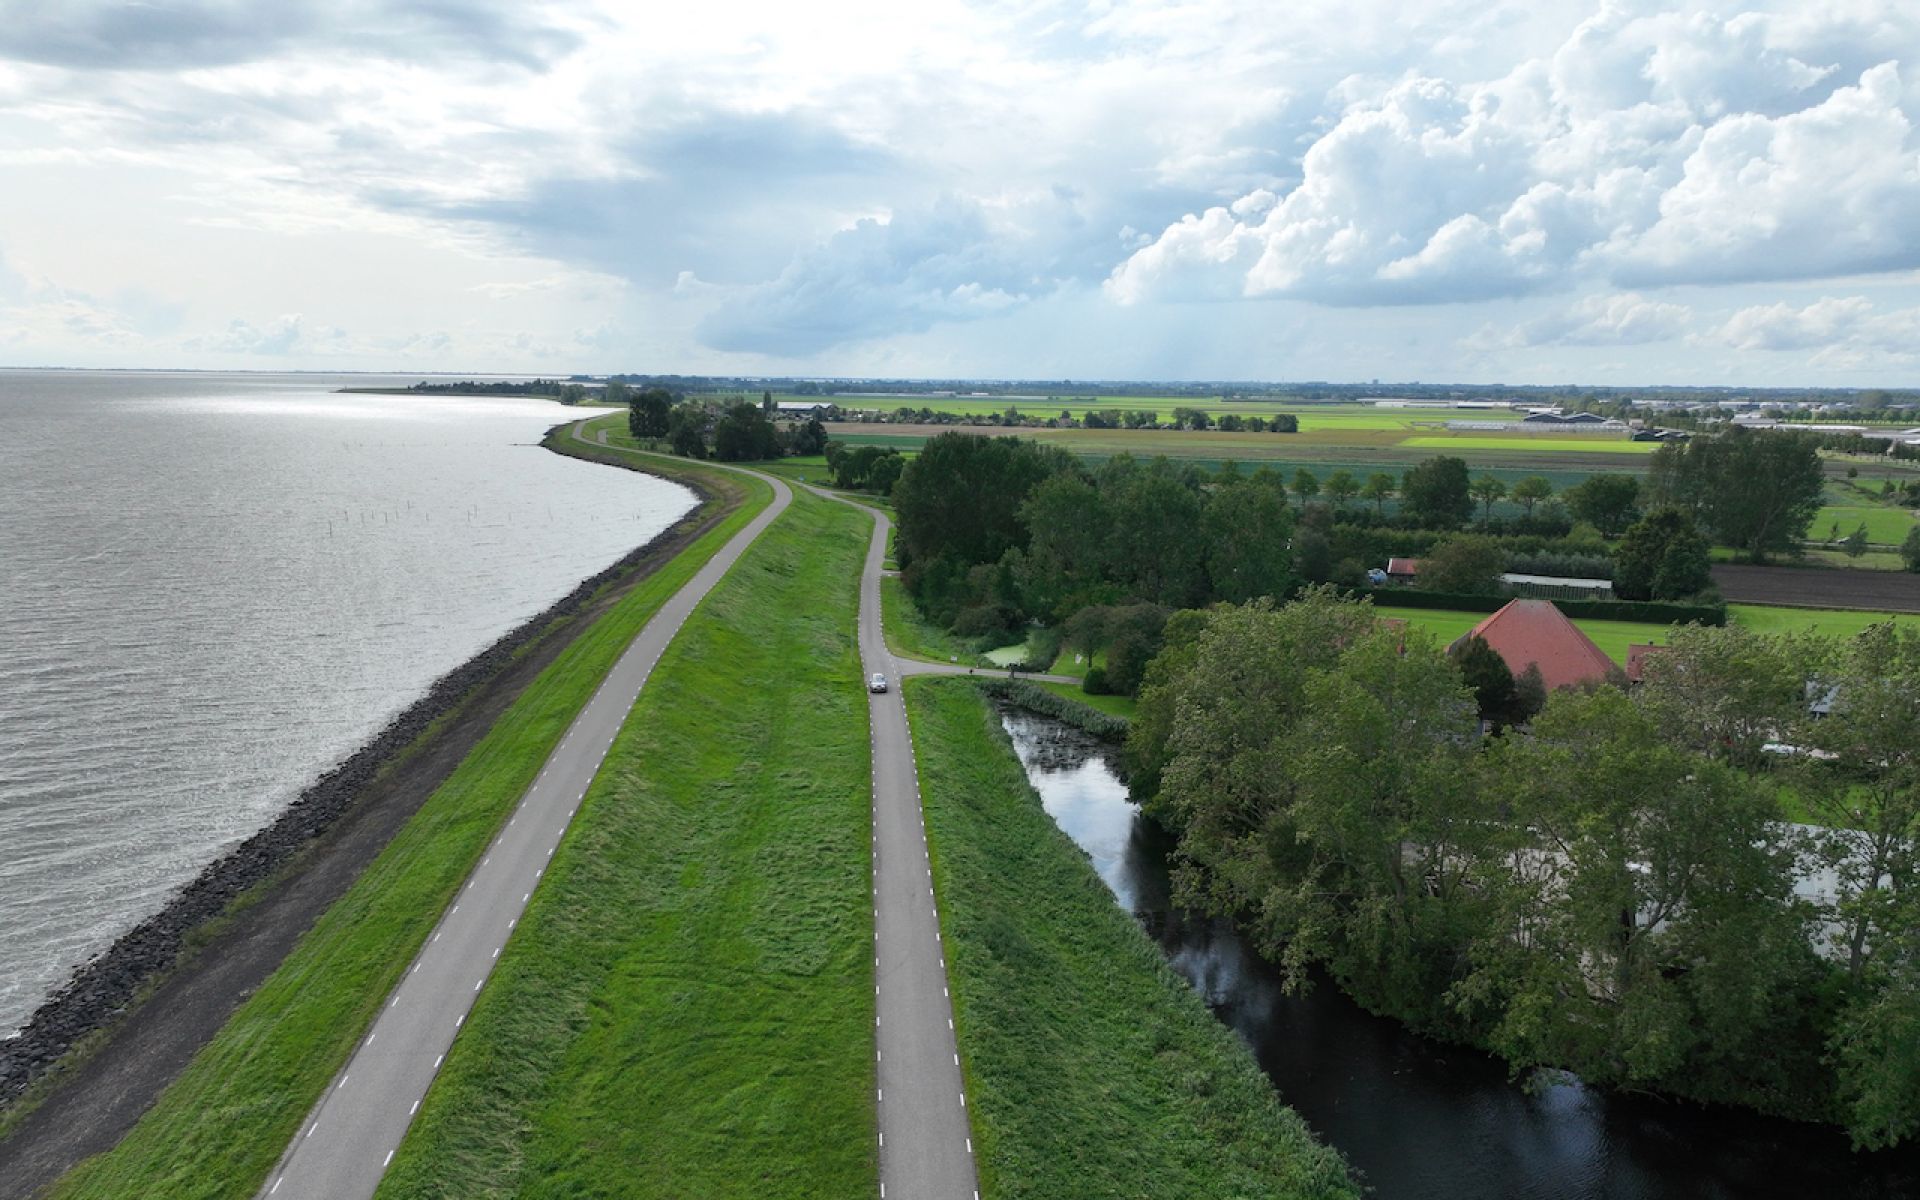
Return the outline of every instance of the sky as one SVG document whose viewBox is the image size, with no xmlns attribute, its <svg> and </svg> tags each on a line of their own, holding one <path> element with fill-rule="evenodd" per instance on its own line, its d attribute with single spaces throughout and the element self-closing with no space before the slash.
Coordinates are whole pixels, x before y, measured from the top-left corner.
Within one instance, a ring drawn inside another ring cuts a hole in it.
<svg viewBox="0 0 1920 1200">
<path fill-rule="evenodd" d="M 1709 4 L 1455 0 L 1095 0 L 1079 3 L 531 3 L 526 0 L 0 0 L 0 365 L 559 373 L 616 371 L 834 376 L 1868 386 L 1920 386 L 1920 5 L 1907 0 Z"/>
</svg>

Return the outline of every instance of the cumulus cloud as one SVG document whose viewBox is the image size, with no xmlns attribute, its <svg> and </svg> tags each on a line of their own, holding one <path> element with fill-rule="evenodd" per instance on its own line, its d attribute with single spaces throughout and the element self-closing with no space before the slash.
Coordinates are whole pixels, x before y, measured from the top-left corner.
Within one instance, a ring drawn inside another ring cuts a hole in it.
<svg viewBox="0 0 1920 1200">
<path fill-rule="evenodd" d="M 1476 349 L 1525 348 L 1560 346 L 1608 346 L 1639 345 L 1675 339 L 1685 333 L 1693 316 L 1688 306 L 1652 300 L 1635 293 L 1595 294 L 1552 313 L 1509 327 L 1485 326 L 1467 342 Z"/>
<path fill-rule="evenodd" d="M 1794 44 L 1820 45 L 1815 25 L 1781 23 L 1761 14 L 1661 13 L 1643 17 L 1610 6 L 1576 30 L 1559 52 L 1481 84 L 1415 76 L 1375 94 L 1365 87 L 1304 155 L 1299 186 L 1272 202 L 1262 192 L 1182 218 L 1120 264 L 1106 281 L 1109 294 L 1125 303 L 1166 296 L 1286 296 L 1334 304 L 1421 304 L 1514 295 L 1594 281 L 1633 285 L 1785 279 L 1920 267 L 1920 92 L 1902 80 L 1902 63 L 1884 61 L 1843 80 L 1833 65 L 1804 60 Z M 1908 16 L 1900 49 L 1920 45 L 1920 23 Z"/>
<path fill-rule="evenodd" d="M 1920 307 L 1881 312 L 1866 296 L 1826 297 L 1799 308 L 1783 303 L 1739 309 L 1714 333 L 1716 339 L 1738 350 L 1774 352 L 1816 350 L 1838 362 L 1873 355 L 1892 356 L 1907 362 L 1920 354 Z"/>
</svg>

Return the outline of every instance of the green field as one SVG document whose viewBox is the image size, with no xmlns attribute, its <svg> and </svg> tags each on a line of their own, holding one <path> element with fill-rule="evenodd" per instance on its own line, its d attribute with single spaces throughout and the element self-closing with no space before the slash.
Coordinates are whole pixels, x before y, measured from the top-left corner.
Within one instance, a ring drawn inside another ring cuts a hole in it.
<svg viewBox="0 0 1920 1200">
<path fill-rule="evenodd" d="M 713 553 L 771 499 L 770 488 L 754 482 L 743 507 L 645 580 L 543 671 L 380 855 L 113 1150 L 85 1162 L 54 1187 L 55 1197 L 245 1198 L 253 1196 L 317 1098 L 346 1059 L 399 977 L 574 717 L 639 628 Z"/>
<path fill-rule="evenodd" d="M 1617 435 L 1605 437 L 1561 437 L 1519 434 L 1510 436 L 1460 434 L 1435 436 L 1427 435 L 1408 437 L 1397 444 L 1402 446 L 1443 451 L 1489 450 L 1523 452 L 1562 452 L 1649 456 L 1658 447 L 1658 443 L 1631 441 Z"/>
<path fill-rule="evenodd" d="M 647 1197 L 844 1197 L 871 1194 L 876 1182 L 867 723 L 854 645 L 856 586 L 871 520 L 853 509 L 803 493 L 696 611 L 656 668 L 377 1194 L 382 1198 L 542 1194 Z"/>
<path fill-rule="evenodd" d="M 1246 1048 L 1172 969 L 1134 919 L 1117 905 L 1086 857 L 1045 814 L 976 687 L 963 680 L 912 680 L 905 689 L 916 748 L 977 1159 L 985 1200 L 1290 1198 L 1347 1197 L 1359 1194 L 1335 1153 L 1317 1143 L 1298 1116 L 1284 1106 Z"/>
<path fill-rule="evenodd" d="M 1863 523 L 1867 526 L 1869 543 L 1898 548 L 1919 519 L 1913 511 L 1884 505 L 1828 505 L 1820 509 L 1808 531 L 1809 540 L 1826 541 L 1833 536 L 1836 524 L 1838 538 L 1845 538 Z"/>
<path fill-rule="evenodd" d="M 1839 636 L 1853 635 L 1873 624 L 1890 620 L 1903 624 L 1920 624 L 1920 615 L 1807 609 L 1735 604 L 1728 607 L 1731 621 L 1763 633 L 1810 632 Z M 1624 667 L 1629 646 L 1634 643 L 1659 643 L 1667 640 L 1668 626 L 1650 623 L 1578 618 L 1573 622 L 1611 658 Z M 1483 613 L 1376 605 L 1376 613 L 1429 631 L 1444 645 L 1464 635 L 1489 614 Z"/>
<path fill-rule="evenodd" d="M 1088 694 L 1078 685 L 1036 680 L 1039 686 L 1064 698 L 1086 705 L 1106 714 L 1132 720 L 1137 713 L 1138 701 L 1132 697 L 1121 695 L 1098 695 Z"/>
</svg>

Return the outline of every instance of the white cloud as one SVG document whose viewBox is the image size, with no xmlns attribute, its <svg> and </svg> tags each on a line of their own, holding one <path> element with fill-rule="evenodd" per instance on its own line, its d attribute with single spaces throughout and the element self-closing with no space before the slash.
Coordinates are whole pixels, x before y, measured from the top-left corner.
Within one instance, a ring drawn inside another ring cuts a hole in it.
<svg viewBox="0 0 1920 1200">
<path fill-rule="evenodd" d="M 1920 92 L 1903 82 L 1901 64 L 1882 62 L 1843 82 L 1833 67 L 1804 62 L 1785 41 L 1812 41 L 1809 28 L 1781 30 L 1765 15 L 1656 14 L 1640 17 L 1610 6 L 1575 31 L 1558 53 L 1479 84 L 1416 76 L 1379 91 L 1366 87 L 1303 156 L 1301 183 L 1273 204 L 1261 192 L 1177 221 L 1113 270 L 1106 287 L 1122 303 L 1162 297 L 1296 297 L 1332 304 L 1409 304 L 1451 302 L 1597 283 L 1658 284 L 1792 279 L 1920 267 Z M 1920 24 L 1906 21 L 1911 38 L 1889 51 L 1920 47 Z"/>
<path fill-rule="evenodd" d="M 904 373 L 967 373 L 967 355 L 1008 368 L 1008 346 L 1083 375 L 1103 343 L 1135 370 L 1231 377 L 1277 369 L 1335 376 L 1492 371 L 1527 348 L 1638 346 L 1637 369 L 1733 370 L 1746 360 L 1722 339 L 1661 350 L 1687 322 L 1675 295 L 1703 313 L 1774 304 L 1789 280 L 1920 267 L 1920 8 L 1881 0 L 1372 0 L 1281 7 L 1258 0 L 932 0 L 912 6 L 853 0 L 813 7 L 727 0 L 685 10 L 590 0 L 242 4 L 203 0 L 156 6 L 77 0 L 26 10 L 0 34 L 0 216 L 20 279 L 68 283 L 33 293 L 34 319 L 8 317 L 11 361 L 82 361 L 122 331 L 116 363 L 439 364 L 449 369 L 829 369 L 849 360 Z M 1281 353 L 1274 329 L 1310 327 L 1320 359 Z M 1046 325 L 1047 337 L 1012 338 L 1021 319 Z"/>
<path fill-rule="evenodd" d="M 1562 346 L 1610 346 L 1643 345 L 1682 337 L 1692 320 L 1692 310 L 1688 306 L 1652 300 L 1631 292 L 1593 295 L 1547 315 L 1507 327 L 1485 326 L 1468 341 L 1475 349 L 1526 348 Z"/>
<path fill-rule="evenodd" d="M 1715 339 L 1738 350 L 1783 352 L 1811 350 L 1819 352 L 1814 359 L 1838 365 L 1853 365 L 1878 357 L 1906 363 L 1920 359 L 1920 306 L 1881 312 L 1866 296 L 1826 297 L 1799 308 L 1784 303 L 1744 308 L 1734 313 L 1714 334 Z"/>
</svg>

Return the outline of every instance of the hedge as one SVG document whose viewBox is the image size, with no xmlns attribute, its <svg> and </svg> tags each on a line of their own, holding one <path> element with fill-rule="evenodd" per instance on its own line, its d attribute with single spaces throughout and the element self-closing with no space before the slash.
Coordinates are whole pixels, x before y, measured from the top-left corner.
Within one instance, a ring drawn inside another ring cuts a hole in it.
<svg viewBox="0 0 1920 1200">
<path fill-rule="evenodd" d="M 1551 601 L 1569 618 L 1616 620 L 1658 624 L 1697 623 L 1710 626 L 1724 626 L 1728 615 L 1724 605 L 1698 605 L 1664 602 L 1556 599 Z M 1367 597 L 1384 606 L 1451 610 L 1490 613 L 1502 607 L 1514 597 L 1503 595 L 1452 593 L 1400 588 L 1357 589 L 1355 594 Z"/>
<path fill-rule="evenodd" d="M 1131 724 L 1125 718 L 1111 715 L 1048 690 L 1029 680 L 994 677 L 979 677 L 979 684 L 985 693 L 1030 711 L 1060 720 L 1103 740 L 1118 742 L 1126 737 Z"/>
</svg>

